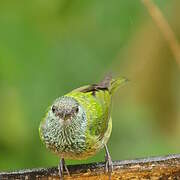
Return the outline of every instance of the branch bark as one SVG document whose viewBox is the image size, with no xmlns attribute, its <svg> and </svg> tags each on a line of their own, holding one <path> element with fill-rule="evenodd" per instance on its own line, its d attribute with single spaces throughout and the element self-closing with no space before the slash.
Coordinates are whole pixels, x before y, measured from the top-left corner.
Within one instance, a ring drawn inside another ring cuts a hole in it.
<svg viewBox="0 0 180 180">
<path fill-rule="evenodd" d="M 130 179 L 180 179 L 180 154 L 175 155 L 171 155 L 160 157 L 154 157 L 141 159 L 131 160 L 115 161 L 113 162 L 114 170 L 112 175 L 112 179 L 121 179 L 125 180 Z M 90 163 L 92 164 L 73 165 L 69 165 L 68 168 L 71 174 L 71 177 L 68 177 L 66 172 L 64 178 L 71 179 L 79 180 L 84 179 L 89 179 L 93 180 L 98 179 L 108 179 L 108 175 L 104 173 L 104 163 Z M 58 167 L 49 168 L 29 169 L 11 172 L 0 172 L 0 180 L 19 179 L 26 179 L 24 180 L 33 179 L 39 179 L 37 180 L 46 179 L 59 179 L 58 172 Z"/>
</svg>

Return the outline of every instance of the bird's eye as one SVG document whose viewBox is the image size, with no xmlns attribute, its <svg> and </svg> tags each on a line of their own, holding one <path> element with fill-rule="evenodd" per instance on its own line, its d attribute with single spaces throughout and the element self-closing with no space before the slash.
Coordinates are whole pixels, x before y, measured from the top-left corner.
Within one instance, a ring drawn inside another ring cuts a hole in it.
<svg viewBox="0 0 180 180">
<path fill-rule="evenodd" d="M 75 109 L 76 114 L 77 112 L 78 114 L 79 109 L 77 106 Z"/>
<path fill-rule="evenodd" d="M 53 104 L 52 109 L 53 114 L 54 113 L 56 109 L 56 108 Z"/>
</svg>

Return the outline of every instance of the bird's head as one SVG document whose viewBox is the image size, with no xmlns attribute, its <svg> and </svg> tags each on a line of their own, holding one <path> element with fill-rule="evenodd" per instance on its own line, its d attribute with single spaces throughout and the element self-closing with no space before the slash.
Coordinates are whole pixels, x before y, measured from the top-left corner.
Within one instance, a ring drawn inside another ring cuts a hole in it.
<svg viewBox="0 0 180 180">
<path fill-rule="evenodd" d="M 79 104 L 75 99 L 68 97 L 62 97 L 55 100 L 55 101 L 51 107 L 50 112 L 52 118 L 57 120 L 62 125 L 68 125 L 72 123 L 72 122 L 77 120 L 77 118 L 81 118 L 82 114 L 83 114 L 83 110 Z"/>
</svg>

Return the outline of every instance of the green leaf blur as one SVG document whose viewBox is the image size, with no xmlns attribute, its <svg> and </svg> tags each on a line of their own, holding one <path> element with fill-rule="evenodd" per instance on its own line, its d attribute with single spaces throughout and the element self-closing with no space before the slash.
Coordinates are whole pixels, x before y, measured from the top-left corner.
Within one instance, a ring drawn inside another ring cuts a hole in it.
<svg viewBox="0 0 180 180">
<path fill-rule="evenodd" d="M 9 1 L 1 0 L 0 5 L 0 170 L 7 170 L 40 167 L 57 166 L 59 158 L 48 151 L 39 139 L 38 128 L 40 121 L 44 116 L 47 108 L 54 99 L 80 86 L 97 82 L 108 72 L 112 72 L 116 76 L 124 76 L 131 80 L 117 92 L 114 98 L 112 115 L 113 119 L 113 131 L 108 145 L 113 160 L 128 159 L 148 156 L 161 155 L 180 152 L 180 115 L 179 111 L 180 107 L 180 70 L 167 43 L 140 0 L 85 1 L 75 0 L 60 0 L 44 1 L 40 0 L 22 1 Z M 161 9 L 179 39 L 180 35 L 179 13 L 180 1 L 156 0 L 155 2 Z M 105 152 L 101 151 L 96 156 L 85 161 L 68 161 L 68 164 L 103 161 Z"/>
</svg>

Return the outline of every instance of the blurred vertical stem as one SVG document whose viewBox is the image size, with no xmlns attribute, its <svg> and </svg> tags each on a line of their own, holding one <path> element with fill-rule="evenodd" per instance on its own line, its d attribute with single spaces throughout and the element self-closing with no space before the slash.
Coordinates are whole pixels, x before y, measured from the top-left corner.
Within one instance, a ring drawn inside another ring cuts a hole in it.
<svg viewBox="0 0 180 180">
<path fill-rule="evenodd" d="M 166 134 L 168 138 L 170 134 L 171 135 L 175 135 L 177 132 L 178 113 L 177 100 L 177 96 L 178 90 L 174 88 L 178 82 L 176 75 L 176 73 L 179 73 L 179 66 L 177 66 L 178 61 L 172 61 L 174 55 L 171 48 L 169 48 L 169 44 L 161 35 L 161 31 L 157 31 L 157 28 L 151 23 L 153 22 L 147 20 L 142 26 L 135 34 L 131 42 L 126 50 L 123 58 L 128 60 L 127 71 L 128 77 L 131 81 L 131 90 L 133 99 L 136 106 L 144 107 L 145 111 L 152 115 L 150 119 L 148 114 L 144 120 L 145 121 L 153 121 L 152 126 L 153 132 Z M 180 12 L 180 11 L 172 11 L 171 20 L 176 30 L 180 28 L 179 20 L 177 18 Z M 173 8 L 177 8 L 180 2 L 178 1 L 172 2 Z M 178 36 L 180 31 L 176 31 Z"/>
<path fill-rule="evenodd" d="M 146 7 L 148 10 L 150 15 L 157 25 L 164 37 L 168 43 L 171 50 L 174 56 L 176 61 L 180 68 L 180 45 L 173 31 L 164 17 L 162 13 L 158 7 L 154 4 L 152 0 L 142 0 L 142 2 Z"/>
</svg>

